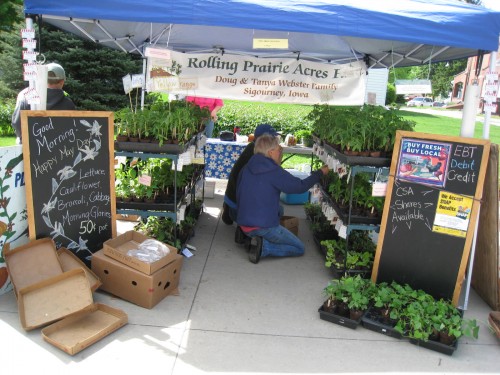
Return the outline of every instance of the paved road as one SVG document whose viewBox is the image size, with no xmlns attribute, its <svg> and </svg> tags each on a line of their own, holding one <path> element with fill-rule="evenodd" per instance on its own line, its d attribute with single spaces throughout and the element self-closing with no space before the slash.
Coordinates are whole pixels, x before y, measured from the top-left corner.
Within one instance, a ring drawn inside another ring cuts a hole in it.
<svg viewBox="0 0 500 375">
<path fill-rule="evenodd" d="M 462 119 L 462 111 L 449 109 L 447 110 L 439 110 L 431 108 L 425 108 L 405 107 L 401 107 L 401 110 L 417 112 L 421 113 L 425 113 L 440 116 L 445 116 L 453 118 Z M 496 118 L 490 118 L 489 122 L 490 126 L 500 126 L 500 119 Z M 478 115 L 475 120 L 484 123 L 484 115 Z"/>
</svg>

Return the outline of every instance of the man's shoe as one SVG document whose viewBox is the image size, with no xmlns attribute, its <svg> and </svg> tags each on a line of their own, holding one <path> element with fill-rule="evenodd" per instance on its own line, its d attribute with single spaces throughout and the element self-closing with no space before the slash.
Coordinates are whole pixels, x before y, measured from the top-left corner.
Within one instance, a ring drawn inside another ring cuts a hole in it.
<svg viewBox="0 0 500 375">
<path fill-rule="evenodd" d="M 260 260 L 260 259 L 262 252 L 263 241 L 262 237 L 258 236 L 251 238 L 249 252 L 249 259 L 251 263 L 257 264 Z"/>
<path fill-rule="evenodd" d="M 235 232 L 235 242 L 239 244 L 245 244 L 247 236 L 242 230 L 240 226 L 237 226 Z"/>
<path fill-rule="evenodd" d="M 231 218 L 229 214 L 229 208 L 227 204 L 225 203 L 223 203 L 222 211 L 222 215 L 221 217 L 223 222 L 228 225 L 232 225 L 233 224 L 233 220 Z"/>
</svg>

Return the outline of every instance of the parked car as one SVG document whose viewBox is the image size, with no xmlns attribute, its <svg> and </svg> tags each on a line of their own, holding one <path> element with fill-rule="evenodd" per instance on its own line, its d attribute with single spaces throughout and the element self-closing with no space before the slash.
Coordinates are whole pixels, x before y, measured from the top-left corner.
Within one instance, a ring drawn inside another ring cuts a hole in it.
<svg viewBox="0 0 500 375">
<path fill-rule="evenodd" d="M 436 102 L 433 102 L 432 106 L 435 107 L 443 107 L 447 105 L 443 102 L 439 101 L 434 101 Z"/>
<path fill-rule="evenodd" d="M 415 107 L 432 106 L 433 104 L 433 102 L 432 98 L 426 97 L 416 97 L 409 101 L 408 100 L 407 106 L 410 107 Z"/>
</svg>

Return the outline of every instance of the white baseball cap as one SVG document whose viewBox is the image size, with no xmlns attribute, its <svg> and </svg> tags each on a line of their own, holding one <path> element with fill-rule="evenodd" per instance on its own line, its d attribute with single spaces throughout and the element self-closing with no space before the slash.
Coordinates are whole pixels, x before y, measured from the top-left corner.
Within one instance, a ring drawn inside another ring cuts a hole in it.
<svg viewBox="0 0 500 375">
<path fill-rule="evenodd" d="M 65 72 L 62 66 L 56 63 L 49 63 L 48 65 L 47 63 L 48 73 L 52 72 L 54 74 L 49 74 L 48 77 L 50 79 L 64 80 L 66 79 Z"/>
</svg>

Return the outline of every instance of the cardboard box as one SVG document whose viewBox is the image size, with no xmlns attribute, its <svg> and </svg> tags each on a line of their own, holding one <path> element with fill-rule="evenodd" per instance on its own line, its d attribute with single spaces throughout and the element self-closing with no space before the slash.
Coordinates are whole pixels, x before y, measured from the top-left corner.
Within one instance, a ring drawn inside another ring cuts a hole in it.
<svg viewBox="0 0 500 375">
<path fill-rule="evenodd" d="M 57 250 L 57 254 L 61 263 L 63 271 L 66 272 L 70 270 L 79 268 L 83 268 L 89 282 L 92 293 L 99 288 L 102 283 L 99 279 L 74 253 L 67 249 L 62 247 Z"/>
<path fill-rule="evenodd" d="M 148 275 L 133 268 L 106 255 L 102 249 L 92 255 L 91 263 L 93 272 L 101 279 L 102 283 L 101 289 L 125 300 L 146 308 L 151 309 L 164 298 L 171 294 L 178 294 L 178 287 L 183 258 L 182 255 L 174 254 L 173 260 L 168 264 L 150 275 Z"/>
<path fill-rule="evenodd" d="M 91 305 L 90 309 L 73 315 L 42 329 L 42 337 L 46 341 L 71 355 L 75 354 L 98 341 L 128 323 L 128 316 L 121 310 L 98 303 Z"/>
<path fill-rule="evenodd" d="M 297 236 L 298 236 L 299 222 L 299 221 L 297 217 L 289 216 L 282 216 L 280 219 L 280 225 L 281 225 L 289 230 Z"/>
<path fill-rule="evenodd" d="M 100 282 L 96 275 L 83 264 L 80 259 L 63 247 L 57 251 L 53 240 L 50 237 L 31 241 L 24 245 L 8 251 L 4 254 L 7 265 L 10 269 L 13 284 L 16 291 L 20 321 L 24 329 L 28 331 L 54 323 L 46 328 L 46 334 L 41 333 L 47 341 L 72 355 L 91 345 L 127 323 L 127 315 L 122 311 L 103 305 L 93 303 L 91 283 L 95 289 Z M 72 337 L 65 343 L 62 338 Z M 77 321 L 85 323 L 79 325 L 75 323 Z"/>
<path fill-rule="evenodd" d="M 116 237 L 116 238 L 105 241 L 103 245 L 103 251 L 105 255 L 131 267 L 148 275 L 150 275 L 172 262 L 175 258 L 178 252 L 176 248 L 168 245 L 164 245 L 169 248 L 170 252 L 168 255 L 154 262 L 150 263 L 144 262 L 135 257 L 127 255 L 127 251 L 139 248 L 139 244 L 151 238 L 135 231 L 128 231 L 123 234 Z"/>
<path fill-rule="evenodd" d="M 54 241 L 50 238 L 43 238 L 41 239 L 33 240 L 23 245 L 4 252 L 4 257 L 13 286 L 17 296 L 19 290 L 42 281 L 63 274 L 63 269 L 59 257 L 58 257 Z"/>
<path fill-rule="evenodd" d="M 81 310 L 92 304 L 93 300 L 88 280 L 83 269 L 79 268 L 63 273 L 59 275 L 42 281 L 19 290 L 18 301 L 19 312 L 21 323 L 24 329 L 28 331 L 49 324 Z"/>
</svg>

